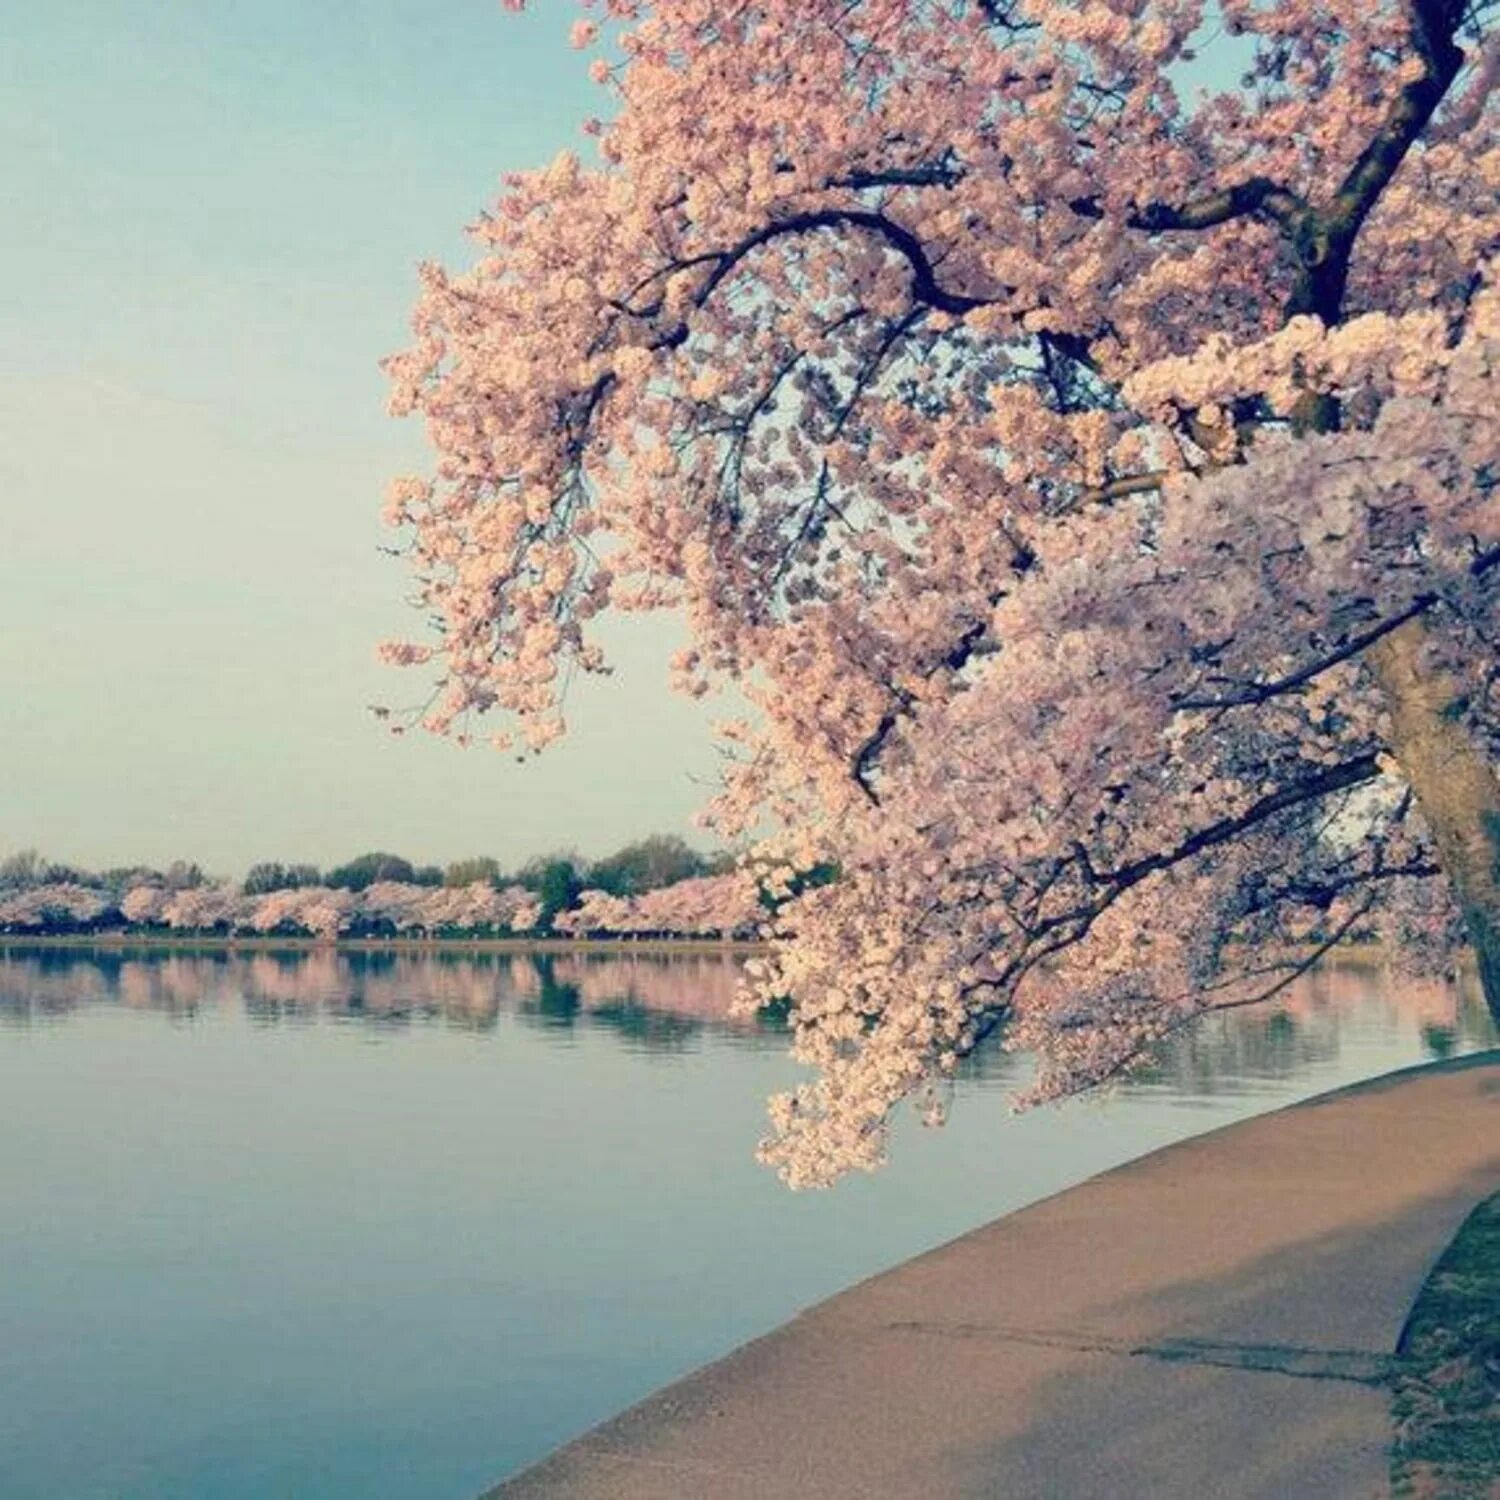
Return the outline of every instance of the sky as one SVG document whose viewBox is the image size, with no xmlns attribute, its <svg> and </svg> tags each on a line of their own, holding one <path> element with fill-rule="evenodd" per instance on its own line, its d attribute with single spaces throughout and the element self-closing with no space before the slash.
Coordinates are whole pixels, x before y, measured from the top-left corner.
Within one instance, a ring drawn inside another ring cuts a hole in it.
<svg viewBox="0 0 1500 1500">
<path fill-rule="evenodd" d="M 26 847 L 88 866 L 189 857 L 224 875 L 266 858 L 332 863 L 362 850 L 388 847 L 425 862 L 487 852 L 509 863 L 557 846 L 597 855 L 648 831 L 695 834 L 689 823 L 715 767 L 708 724 L 727 709 L 669 695 L 665 667 L 681 627 L 668 617 L 613 627 L 615 677 L 573 690 L 568 740 L 524 766 L 495 751 L 383 731 L 366 705 L 420 701 L 428 681 L 375 663 L 376 643 L 421 629 L 378 515 L 389 476 L 426 467 L 421 425 L 388 418 L 379 358 L 404 344 L 419 260 L 466 261 L 463 231 L 508 172 L 581 145 L 580 123 L 600 102 L 566 36 L 574 8 L 544 0 L 520 18 L 485 0 L 50 0 L 5 8 L 0 41 L 0 502 L 0 853 Z"/>
</svg>

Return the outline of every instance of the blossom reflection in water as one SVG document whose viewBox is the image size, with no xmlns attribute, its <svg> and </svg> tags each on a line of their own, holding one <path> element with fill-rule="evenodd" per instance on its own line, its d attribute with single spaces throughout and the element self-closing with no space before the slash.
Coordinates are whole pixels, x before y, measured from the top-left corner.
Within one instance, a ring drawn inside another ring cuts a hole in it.
<svg viewBox="0 0 1500 1500">
<path fill-rule="evenodd" d="M 351 1022 L 388 1029 L 435 1023 L 482 1032 L 496 1028 L 502 1016 L 559 1033 L 579 1023 L 610 1029 L 647 1048 L 681 1048 L 704 1026 L 751 1045 L 785 1047 L 785 1028 L 774 1014 L 751 1019 L 734 1013 L 743 960 L 727 955 L 488 953 L 311 950 L 234 952 L 47 949 L 18 946 L 0 952 L 0 1027 L 56 1021 L 89 1006 L 115 1006 L 187 1020 L 210 1013 L 237 1012 L 257 1025 Z M 1262 1008 L 1212 1017 L 1165 1044 L 1156 1062 L 1127 1083 L 1187 1098 L 1214 1093 L 1220 1083 L 1292 1076 L 1300 1067 L 1337 1058 L 1342 1030 L 1355 1018 L 1364 1029 L 1416 1028 L 1427 1056 L 1441 1057 L 1494 1044 L 1494 1030 L 1474 982 L 1390 978 L 1373 958 L 1355 953 L 1329 960 Z M 968 1081 L 1023 1081 L 1024 1065 L 996 1039 L 963 1067 Z"/>
</svg>

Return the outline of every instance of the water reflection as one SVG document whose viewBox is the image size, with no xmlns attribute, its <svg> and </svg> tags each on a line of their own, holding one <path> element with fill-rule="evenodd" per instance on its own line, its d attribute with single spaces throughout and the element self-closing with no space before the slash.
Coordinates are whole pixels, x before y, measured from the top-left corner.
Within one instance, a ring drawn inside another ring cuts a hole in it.
<svg viewBox="0 0 1500 1500">
<path fill-rule="evenodd" d="M 52 1024 L 88 1007 L 114 1005 L 188 1022 L 207 1013 L 238 1012 L 256 1025 L 306 1024 L 322 1020 L 362 1023 L 385 1030 L 436 1023 L 478 1032 L 493 1030 L 503 1015 L 558 1033 L 586 1022 L 609 1029 L 647 1049 L 678 1050 L 707 1024 L 750 1041 L 783 1029 L 769 1018 L 753 1021 L 731 1016 L 740 970 L 738 960 L 716 955 L 485 954 L 309 951 L 131 953 L 14 947 L 0 952 L 0 1025 Z"/>
<path fill-rule="evenodd" d="M 609 1413 L 844 1286 L 996 1216 L 1172 1141 L 1346 1082 L 1494 1041 L 1473 989 L 1391 983 L 1370 964 L 1344 959 L 1310 976 L 1271 1010 L 1230 1014 L 1181 1037 L 1154 1068 L 1105 1103 L 1009 1114 L 1008 1094 L 1026 1081 L 1026 1060 L 989 1048 L 967 1066 L 949 1128 L 931 1136 L 904 1118 L 888 1170 L 820 1194 L 791 1195 L 750 1158 L 769 1094 L 797 1078 L 775 1025 L 730 1018 L 739 966 L 718 956 L 48 950 L 0 947 L 0 1497 L 67 1496 L 69 1500 L 371 1500 L 463 1500 Z"/>
<path fill-rule="evenodd" d="M 756 1047 L 783 1047 L 785 1026 L 775 1015 L 752 1020 L 732 1014 L 743 959 L 712 954 L 661 955 L 294 951 L 144 952 L 32 948 L 0 947 L 0 1026 L 49 1025 L 96 1005 L 155 1012 L 180 1023 L 229 1013 L 259 1028 L 333 1022 L 360 1025 L 386 1034 L 432 1024 L 478 1033 L 493 1031 L 505 1016 L 564 1041 L 580 1025 L 613 1033 L 636 1049 L 667 1053 L 688 1050 L 707 1028 L 732 1041 Z M 1128 1085 L 1189 1101 L 1291 1077 L 1339 1058 L 1343 1035 L 1352 1023 L 1363 1037 L 1415 1030 L 1423 1057 L 1438 1059 L 1496 1044 L 1496 1033 L 1475 983 L 1392 978 L 1375 959 L 1352 952 L 1326 962 L 1267 1006 L 1208 1019 L 1177 1038 Z M 995 1040 L 966 1064 L 963 1077 L 969 1084 L 1022 1083 L 1026 1065 Z"/>
<path fill-rule="evenodd" d="M 1353 1028 L 1367 1047 L 1373 1038 L 1391 1042 L 1410 1032 L 1419 1045 L 1411 1061 L 1443 1058 L 1496 1045 L 1496 1032 L 1476 982 L 1466 977 L 1454 982 L 1393 976 L 1373 957 L 1351 952 L 1326 961 L 1265 1007 L 1211 1017 L 1174 1040 L 1155 1065 L 1138 1075 L 1135 1086 L 1164 1092 L 1185 1103 L 1226 1093 L 1254 1091 L 1260 1085 L 1294 1079 L 1316 1066 L 1336 1064 Z"/>
</svg>

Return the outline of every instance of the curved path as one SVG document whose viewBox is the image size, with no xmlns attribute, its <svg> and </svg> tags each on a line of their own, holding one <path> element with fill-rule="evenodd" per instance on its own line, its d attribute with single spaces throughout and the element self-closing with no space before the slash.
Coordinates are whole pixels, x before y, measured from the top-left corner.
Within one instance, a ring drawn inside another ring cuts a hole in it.
<svg viewBox="0 0 1500 1500">
<path fill-rule="evenodd" d="M 1385 1371 L 1409 1307 L 1430 1267 L 1475 1202 L 1500 1186 L 1500 1052 L 1399 1073 L 1178 1144 L 1004 1218 L 837 1296 L 617 1417 L 490 1493 L 496 1500 L 968 1500 L 1091 1500 L 1095 1497 L 1210 1500 L 1370 1497 L 1385 1493 L 1388 1425 Z"/>
</svg>

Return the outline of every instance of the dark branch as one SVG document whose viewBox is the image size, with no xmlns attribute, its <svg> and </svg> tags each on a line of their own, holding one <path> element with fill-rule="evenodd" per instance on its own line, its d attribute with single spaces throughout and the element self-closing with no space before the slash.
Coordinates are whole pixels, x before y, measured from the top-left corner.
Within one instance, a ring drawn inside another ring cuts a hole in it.
<svg viewBox="0 0 1500 1500">
<path fill-rule="evenodd" d="M 1361 228 L 1408 153 L 1426 127 L 1462 67 L 1465 55 L 1453 40 L 1465 8 L 1451 0 L 1410 0 L 1414 46 L 1425 67 L 1422 75 L 1403 86 L 1384 124 L 1368 143 L 1329 202 L 1289 226 L 1302 271 L 1288 307 L 1289 315 L 1314 314 L 1330 325 L 1339 321 L 1353 247 Z"/>
<path fill-rule="evenodd" d="M 952 159 L 946 157 L 940 161 L 906 167 L 895 167 L 879 169 L 857 169 L 830 180 L 826 185 L 830 188 L 848 188 L 856 191 L 905 186 L 927 187 L 934 186 L 953 187 L 961 182 L 967 174 Z"/>
<path fill-rule="evenodd" d="M 1114 500 L 1140 494 L 1159 491 L 1172 472 L 1167 470 L 1156 470 L 1120 477 L 1080 491 L 1060 512 L 1065 514 L 1088 505 L 1097 504 L 1106 504 Z"/>
<path fill-rule="evenodd" d="M 1412 619 L 1432 609 L 1441 600 L 1438 594 L 1429 592 L 1420 595 L 1406 608 L 1348 639 L 1338 648 L 1286 675 L 1263 683 L 1249 684 L 1238 691 L 1215 696 L 1183 698 L 1174 705 L 1180 710 L 1199 710 L 1222 709 L 1259 704 L 1304 685 L 1333 667 L 1359 654 Z M 1500 567 L 1500 546 L 1476 555 L 1468 570 L 1473 578 L 1481 579 Z"/>
<path fill-rule="evenodd" d="M 1408 608 L 1370 628 L 1351 637 L 1335 650 L 1282 677 L 1262 683 L 1251 684 L 1237 691 L 1213 697 L 1208 696 L 1183 698 L 1174 706 L 1182 710 L 1213 710 L 1260 704 L 1304 685 L 1337 665 L 1354 657 L 1416 616 L 1423 613 L 1437 601 L 1437 595 L 1427 594 L 1421 596 Z"/>
<path fill-rule="evenodd" d="M 1100 875 L 1098 879 L 1118 893 L 1145 879 L 1236 838 L 1277 814 L 1375 779 L 1380 774 L 1376 754 L 1369 753 L 1331 767 L 1260 798 L 1242 813 L 1205 826 L 1171 849 L 1147 856 Z"/>
<path fill-rule="evenodd" d="M 1126 222 L 1130 227 L 1150 233 L 1206 230 L 1246 216 L 1262 218 L 1286 227 L 1295 223 L 1307 207 L 1297 195 L 1268 179 L 1258 178 L 1206 195 L 1179 206 L 1160 202 L 1149 204 L 1127 216 Z M 1069 206 L 1082 217 L 1101 218 L 1105 212 L 1096 197 L 1075 199 Z"/>
<path fill-rule="evenodd" d="M 1369 782 L 1380 774 L 1376 754 L 1370 753 L 1331 767 L 1261 798 L 1239 815 L 1219 820 L 1192 833 L 1175 846 L 1128 863 L 1112 871 L 1094 871 L 1091 866 L 1070 857 L 1090 885 L 1090 894 L 1075 904 L 1038 921 L 1027 930 L 1028 946 L 1007 965 L 993 983 L 1003 991 L 1051 956 L 1085 939 L 1096 920 L 1128 891 L 1152 875 L 1163 872 L 1237 838 L 1277 815 L 1318 801 L 1337 792 Z"/>
<path fill-rule="evenodd" d="M 735 247 L 720 254 L 718 264 L 701 285 L 693 300 L 701 307 L 746 256 L 759 247 L 783 237 L 826 229 L 855 228 L 878 236 L 903 257 L 911 269 L 913 299 L 940 311 L 959 315 L 985 305 L 994 299 L 951 292 L 940 285 L 924 244 L 916 234 L 878 211 L 849 209 L 827 209 L 809 211 L 778 220 L 749 235 Z"/>
<path fill-rule="evenodd" d="M 852 775 L 871 804 L 879 805 L 879 797 L 874 789 L 871 779 L 877 761 L 889 737 L 903 717 L 913 707 L 911 695 L 897 691 L 895 704 L 883 714 L 875 727 L 856 752 L 851 764 Z M 987 632 L 986 622 L 976 622 L 963 632 L 949 652 L 929 669 L 928 675 L 940 670 L 960 671 L 973 656 Z"/>
</svg>

